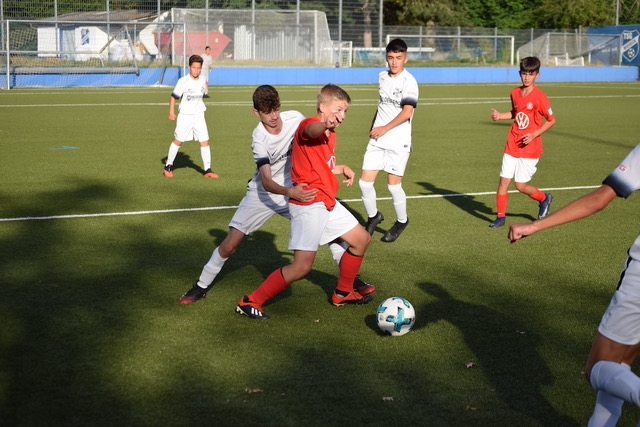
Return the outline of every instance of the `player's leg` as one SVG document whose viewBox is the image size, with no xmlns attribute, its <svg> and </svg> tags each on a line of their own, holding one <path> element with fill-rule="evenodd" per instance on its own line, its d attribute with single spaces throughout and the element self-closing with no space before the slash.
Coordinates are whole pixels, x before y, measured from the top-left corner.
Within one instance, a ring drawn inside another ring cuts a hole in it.
<svg viewBox="0 0 640 427">
<path fill-rule="evenodd" d="M 368 217 L 365 227 L 371 236 L 378 225 L 384 220 L 384 216 L 377 208 L 377 196 L 374 184 L 376 178 L 379 171 L 383 169 L 383 160 L 384 150 L 369 144 L 364 155 L 361 178 L 359 180 L 359 184 L 361 191 L 361 195 L 364 207 Z"/>
<path fill-rule="evenodd" d="M 394 242 L 404 230 L 407 226 L 409 222 L 407 214 L 407 201 L 406 194 L 402 186 L 402 178 L 404 174 L 410 153 L 405 151 L 399 151 L 385 150 L 384 155 L 384 171 L 387 172 L 387 186 L 392 197 L 393 204 L 396 215 L 396 221 L 388 231 L 383 236 L 381 240 L 384 242 Z"/>
<path fill-rule="evenodd" d="M 629 257 L 617 288 L 601 321 L 588 358 L 585 370 L 585 377 L 598 392 L 598 400 L 594 409 L 594 420 L 609 417 L 614 421 L 618 415 L 620 403 L 618 399 L 640 406 L 640 378 L 630 370 L 630 365 L 640 352 L 640 296 L 636 296 L 640 283 L 640 263 Z"/>
<path fill-rule="evenodd" d="M 211 166 L 212 162 L 211 157 L 211 151 L 209 143 L 209 134 L 204 115 L 203 113 L 194 117 L 194 136 L 199 141 L 201 157 L 203 162 L 203 169 L 204 171 L 203 176 L 207 178 L 218 178 L 219 176 L 211 170 Z"/>
<path fill-rule="evenodd" d="M 170 145 L 163 173 L 167 177 L 173 177 L 173 164 L 180 148 L 183 142 L 191 139 L 191 122 L 190 117 L 179 113 L 176 119 L 176 126 L 174 132 L 174 139 Z"/>
<path fill-rule="evenodd" d="M 173 177 L 173 164 L 181 146 L 183 142 L 175 138 L 170 145 L 167 156 L 167 160 L 166 160 L 164 169 L 163 170 L 163 174 L 167 177 Z"/>
<path fill-rule="evenodd" d="M 333 209 L 329 214 L 329 218 L 320 239 L 320 245 L 333 241 L 338 237 L 349 245 L 342 257 L 339 266 L 339 275 L 336 288 L 330 301 L 335 305 L 352 304 L 362 304 L 368 302 L 372 299 L 371 294 L 376 288 L 365 287 L 366 295 L 361 294 L 354 287 L 364 255 L 371 239 L 369 233 L 359 224 L 357 219 L 338 201 Z"/>
<path fill-rule="evenodd" d="M 293 263 L 273 271 L 253 292 L 241 298 L 236 308 L 236 312 L 247 316 L 254 319 L 266 319 L 270 317 L 262 311 L 262 307 L 267 301 L 280 293 L 296 280 L 304 277 L 311 269 L 316 255 L 316 251 L 306 251 L 294 250 L 294 258 Z"/>
<path fill-rule="evenodd" d="M 237 249 L 246 235 L 250 234 L 262 227 L 266 221 L 276 213 L 288 216 L 288 208 L 285 197 L 261 198 L 257 190 L 248 190 L 245 196 L 241 201 L 229 224 L 229 232 L 219 246 L 215 248 L 210 258 L 203 268 L 197 281 L 180 299 L 180 304 L 188 304 L 205 297 L 207 292 L 211 287 L 215 279 L 228 259 Z"/>
<path fill-rule="evenodd" d="M 589 358 L 585 374 L 592 387 L 598 391 L 593 413 L 589 421 L 588 425 L 592 427 L 599 426 L 615 426 L 621 414 L 623 403 L 628 402 L 640 407 L 640 378 L 631 371 L 630 364 L 638 352 L 638 346 L 629 346 L 614 342 L 598 333 L 594 342 Z M 633 353 L 634 357 L 628 357 Z"/>
<path fill-rule="evenodd" d="M 537 170 L 537 164 L 540 159 L 523 159 L 519 159 L 515 174 L 515 188 L 520 192 L 527 195 L 532 199 L 538 202 L 539 207 L 538 218 L 541 219 L 548 215 L 552 199 L 552 195 L 541 191 L 535 186 L 528 184 L 531 180 Z"/>
<path fill-rule="evenodd" d="M 327 223 L 330 213 L 321 201 L 313 204 L 304 206 L 289 203 L 289 210 L 291 215 L 289 249 L 294 251 L 294 260 L 291 264 L 274 271 L 261 283 L 259 287 L 250 294 L 243 297 L 237 305 L 236 312 L 243 314 L 255 319 L 264 319 L 270 317 L 261 310 L 264 303 L 278 294 L 293 282 L 305 276 L 311 270 L 323 231 Z"/>
<path fill-rule="evenodd" d="M 496 207 L 496 219 L 490 223 L 489 227 L 496 228 L 503 226 L 506 222 L 506 215 L 509 195 L 508 190 L 511 181 L 514 176 L 517 165 L 517 159 L 514 157 L 503 153 L 503 158 L 499 181 L 495 199 Z"/>
<path fill-rule="evenodd" d="M 340 262 L 348 246 L 342 239 L 336 239 L 328 244 L 329 250 L 331 251 L 333 259 L 334 259 L 336 263 L 340 268 Z M 363 281 L 359 273 L 355 278 L 353 282 L 353 289 L 362 295 L 367 295 L 375 292 L 376 288 L 371 284 Z"/>
</svg>

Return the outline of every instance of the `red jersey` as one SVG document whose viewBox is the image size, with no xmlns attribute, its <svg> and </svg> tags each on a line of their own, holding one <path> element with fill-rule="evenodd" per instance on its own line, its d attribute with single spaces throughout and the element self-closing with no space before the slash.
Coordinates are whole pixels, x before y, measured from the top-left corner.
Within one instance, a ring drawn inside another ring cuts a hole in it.
<svg viewBox="0 0 640 427">
<path fill-rule="evenodd" d="M 336 140 L 336 131 L 323 132 L 320 136 L 312 139 L 305 136 L 304 131 L 309 124 L 320 121 L 316 115 L 302 121 L 296 131 L 292 147 L 292 162 L 291 177 L 294 184 L 307 183 L 309 188 L 319 189 L 312 202 L 302 202 L 292 199 L 288 202 L 300 205 L 308 205 L 320 201 L 324 203 L 328 210 L 332 210 L 336 203 L 336 197 L 339 187 L 339 181 L 334 173 L 336 162 L 335 152 Z"/>
<path fill-rule="evenodd" d="M 522 144 L 521 140 L 523 136 L 536 130 L 542 126 L 542 118 L 548 121 L 552 119 L 553 113 L 548 99 L 544 92 L 535 85 L 529 95 L 523 96 L 521 92 L 521 87 L 517 87 L 512 90 L 510 94 L 512 105 L 512 109 L 515 113 L 515 119 L 509 131 L 507 141 L 504 152 L 512 156 L 520 158 L 538 158 L 543 154 L 542 140 L 541 135 L 537 137 L 527 145 Z"/>
</svg>

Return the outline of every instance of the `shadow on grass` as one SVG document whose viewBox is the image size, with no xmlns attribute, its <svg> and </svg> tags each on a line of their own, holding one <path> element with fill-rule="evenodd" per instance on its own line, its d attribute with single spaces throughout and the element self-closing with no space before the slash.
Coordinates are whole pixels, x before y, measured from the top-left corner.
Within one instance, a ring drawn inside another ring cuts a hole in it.
<svg viewBox="0 0 640 427">
<path fill-rule="evenodd" d="M 476 200 L 474 195 L 469 195 L 438 187 L 428 182 L 416 182 L 429 192 L 421 194 L 433 194 L 442 195 L 444 199 L 451 203 L 455 206 L 475 217 L 489 223 L 492 222 L 496 215 L 494 209 L 488 206 L 484 203 Z M 519 213 L 508 213 L 508 217 L 516 217 L 521 218 L 524 220 L 534 220 L 536 218 L 529 214 Z"/>
<path fill-rule="evenodd" d="M 189 155 L 179 151 L 174 161 L 173 168 L 174 172 L 179 169 L 185 168 L 189 168 L 194 170 L 200 174 L 204 174 L 204 169 L 199 165 L 194 162 Z M 166 164 L 167 158 L 166 156 L 160 160 L 163 166 Z"/>
<path fill-rule="evenodd" d="M 275 269 L 289 265 L 293 259 L 293 251 L 281 250 L 275 245 L 275 234 L 258 230 L 244 237 L 242 243 L 235 252 L 227 261 L 213 283 L 213 288 L 228 275 L 249 265 L 255 268 L 259 273 L 261 277 L 266 279 Z M 334 291 L 337 281 L 338 268 L 336 264 L 336 276 L 314 269 L 303 278 L 322 288 L 329 299 Z M 214 239 L 214 248 L 220 245 L 228 233 L 224 230 L 210 229 L 209 233 Z M 291 295 L 291 285 L 264 305 L 269 305 L 287 297 Z M 330 254 L 327 245 L 322 245 L 318 251 L 326 250 Z M 257 282 L 252 289 L 256 288 L 261 284 Z M 208 261 L 203 258 L 203 265 Z"/>
<path fill-rule="evenodd" d="M 484 372 L 502 401 L 514 411 L 532 419 L 540 421 L 540 425 L 578 426 L 576 422 L 557 411 L 542 394 L 542 388 L 550 386 L 555 382 L 553 376 L 537 349 L 540 345 L 540 337 L 530 330 L 521 322 L 488 307 L 459 300 L 451 296 L 448 291 L 439 284 L 426 282 L 418 285 L 421 290 L 438 300 L 421 307 L 416 307 L 416 312 L 424 314 L 416 320 L 415 328 L 424 328 L 427 324 L 439 321 L 447 321 L 459 329 L 468 348 L 474 353 L 477 360 L 477 368 Z"/>
</svg>

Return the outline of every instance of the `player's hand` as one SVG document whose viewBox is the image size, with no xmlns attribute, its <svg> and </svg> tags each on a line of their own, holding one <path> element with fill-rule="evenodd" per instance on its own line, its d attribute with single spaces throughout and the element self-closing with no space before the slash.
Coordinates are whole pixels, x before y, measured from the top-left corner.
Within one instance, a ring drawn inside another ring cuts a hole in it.
<svg viewBox="0 0 640 427">
<path fill-rule="evenodd" d="M 325 122 L 325 126 L 329 129 L 334 129 L 340 125 L 344 119 L 345 117 L 344 111 L 335 111 L 330 114 L 327 118 Z"/>
<path fill-rule="evenodd" d="M 521 144 L 524 145 L 528 145 L 534 138 L 533 134 L 525 134 L 521 139 Z"/>
<path fill-rule="evenodd" d="M 511 224 L 509 229 L 508 238 L 511 243 L 515 243 L 522 238 L 528 236 L 532 234 L 536 231 L 532 223 L 524 224 Z"/>
<path fill-rule="evenodd" d="M 306 183 L 301 183 L 290 188 L 289 192 L 288 197 L 302 202 L 310 202 L 314 199 L 318 189 L 314 188 L 309 188 Z"/>
<path fill-rule="evenodd" d="M 345 186 L 351 186 L 353 183 L 355 175 L 355 172 L 349 167 L 344 165 L 343 170 L 343 174 L 346 179 L 342 181 L 347 185 Z"/>
<path fill-rule="evenodd" d="M 386 128 L 383 126 L 379 126 L 381 127 L 376 127 L 371 129 L 369 136 L 374 139 L 376 140 L 386 134 Z"/>
<path fill-rule="evenodd" d="M 170 119 L 168 120 L 174 121 L 176 120 L 176 116 L 175 113 L 171 112 L 173 113 L 170 113 L 168 118 Z"/>
<path fill-rule="evenodd" d="M 499 120 L 500 116 L 500 113 L 496 110 L 493 107 L 491 110 L 491 118 L 494 122 L 495 121 Z"/>
</svg>

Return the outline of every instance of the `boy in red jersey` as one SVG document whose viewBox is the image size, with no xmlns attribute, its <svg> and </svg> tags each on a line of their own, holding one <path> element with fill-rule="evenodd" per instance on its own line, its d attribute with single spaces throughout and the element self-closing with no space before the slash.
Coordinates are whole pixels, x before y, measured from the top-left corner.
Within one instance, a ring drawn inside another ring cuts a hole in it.
<svg viewBox="0 0 640 427">
<path fill-rule="evenodd" d="M 522 85 L 513 89 L 510 94 L 512 109 L 508 112 L 499 112 L 492 108 L 491 115 L 492 120 L 514 120 L 507 137 L 507 142 L 505 146 L 499 183 L 496 196 L 497 218 L 488 226 L 495 228 L 505 225 L 505 221 L 508 198 L 508 188 L 512 179 L 515 179 L 515 186 L 518 191 L 527 195 L 539 203 L 538 219 L 543 218 L 548 215 L 552 197 L 551 193 L 544 193 L 528 183 L 536 172 L 536 166 L 543 151 L 541 135 L 553 126 L 556 122 L 547 97 L 534 83 L 539 75 L 540 63 L 539 59 L 535 57 L 526 57 L 520 61 L 520 74 Z"/>
<path fill-rule="evenodd" d="M 289 249 L 294 251 L 293 263 L 278 269 L 271 273 L 256 290 L 242 298 L 237 305 L 236 312 L 254 319 L 266 319 L 270 317 L 262 311 L 263 304 L 280 293 L 293 282 L 302 278 L 311 270 L 319 245 L 329 243 L 339 238 L 349 245 L 341 259 L 337 286 L 331 298 L 331 303 L 337 306 L 348 304 L 364 304 L 373 300 L 370 294 L 364 296 L 353 288 L 353 282 L 359 270 L 366 250 L 370 242 L 370 235 L 347 209 L 335 199 L 340 183 L 335 175 L 342 174 L 346 178 L 343 182 L 348 186 L 352 185 L 355 175 L 354 171 L 346 165 L 337 165 L 335 156 L 336 136 L 335 129 L 344 119 L 351 100 L 348 94 L 339 86 L 328 84 L 323 87 L 318 95 L 317 114 L 302 121 L 295 134 L 292 149 L 292 164 L 291 177 L 294 185 L 306 183 L 309 188 L 318 190 L 312 201 L 289 200 L 289 210 L 292 218 Z"/>
</svg>

